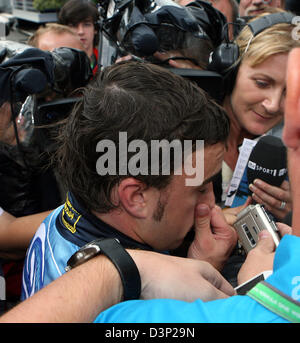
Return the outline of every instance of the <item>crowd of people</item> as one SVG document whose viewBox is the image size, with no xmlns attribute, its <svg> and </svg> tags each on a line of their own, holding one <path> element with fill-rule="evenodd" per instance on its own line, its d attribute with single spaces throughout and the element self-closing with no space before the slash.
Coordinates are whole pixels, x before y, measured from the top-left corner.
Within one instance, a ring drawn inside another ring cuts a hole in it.
<svg viewBox="0 0 300 343">
<path fill-rule="evenodd" d="M 1 322 L 300 322 L 299 295 L 295 290 L 299 249 L 298 194 L 299 130 L 300 40 L 293 35 L 297 27 L 295 2 L 280 0 L 253 0 L 169 1 L 154 11 L 134 0 L 122 15 L 119 7 L 102 27 L 97 6 L 89 0 L 68 0 L 59 12 L 58 23 L 44 24 L 29 38 L 27 50 L 0 65 L 0 85 L 14 81 L 9 93 L 1 95 L 0 120 L 0 172 L 2 183 L 6 185 L 0 194 L 0 254 L 7 290 L 15 289 L 12 308 L 0 317 Z M 249 187 L 252 195 L 240 207 L 227 208 L 223 201 L 239 158 L 239 151 L 244 139 L 258 140 L 265 135 L 272 135 L 275 130 L 288 149 L 288 178 L 278 187 L 256 179 Z M 270 234 L 265 229 L 260 233 L 257 245 L 246 256 L 241 248 L 233 225 L 239 212 L 251 203 L 261 204 L 275 217 L 282 238 L 277 250 Z M 45 73 L 51 88 L 26 97 L 19 95 L 21 87 L 28 86 L 21 70 L 29 64 Z M 189 79 L 194 76 L 205 77 L 214 72 L 222 78 L 222 99 L 216 99 Z M 101 26 L 116 46 L 117 53 L 111 66 L 103 66 L 99 63 Z M 293 310 L 293 316 L 266 305 L 258 295 L 261 286 L 273 296 L 281 296 Z M 264 283 L 259 283 L 246 295 L 236 295 L 235 287 L 268 269 L 274 272 Z M 160 153 L 155 155 L 153 142 L 171 142 L 174 154 L 164 155 L 164 145 L 159 145 Z M 21 133 L 29 116 L 33 134 L 25 138 Z M 39 127 L 36 117 L 42 113 L 48 126 Z M 292 228 L 284 223 L 287 215 L 293 215 Z M 17 265 L 11 281 L 8 270 Z M 84 76 L 78 77 L 79 65 Z M 168 173 L 164 168 L 169 161 Z"/>
</svg>

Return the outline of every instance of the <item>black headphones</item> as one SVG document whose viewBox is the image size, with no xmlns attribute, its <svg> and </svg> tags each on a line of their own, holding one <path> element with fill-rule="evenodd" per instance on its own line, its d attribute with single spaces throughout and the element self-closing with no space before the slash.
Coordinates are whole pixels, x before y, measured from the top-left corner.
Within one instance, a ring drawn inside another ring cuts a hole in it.
<svg viewBox="0 0 300 343">
<path fill-rule="evenodd" d="M 223 43 L 212 52 L 208 66 L 208 70 L 214 71 L 219 73 L 223 75 L 226 89 L 225 94 L 231 93 L 234 86 L 235 79 L 238 71 L 239 65 L 239 57 L 240 59 L 239 46 L 235 43 L 229 41 L 228 34 L 228 23 L 223 27 L 226 32 L 224 39 L 226 41 Z M 277 24 L 284 23 L 292 23 L 292 19 L 296 16 L 294 14 L 287 12 L 280 12 L 263 16 L 257 19 L 250 23 L 245 23 L 241 25 L 248 26 L 252 30 L 253 38 L 260 33 L 270 27 Z M 251 44 L 251 39 L 249 43 Z"/>
</svg>

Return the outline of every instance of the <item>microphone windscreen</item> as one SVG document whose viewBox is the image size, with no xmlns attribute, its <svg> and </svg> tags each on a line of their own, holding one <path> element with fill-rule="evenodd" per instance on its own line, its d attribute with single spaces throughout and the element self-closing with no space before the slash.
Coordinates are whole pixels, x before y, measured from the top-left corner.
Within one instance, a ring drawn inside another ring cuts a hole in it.
<svg viewBox="0 0 300 343">
<path fill-rule="evenodd" d="M 33 69 L 23 69 L 19 71 L 16 75 L 15 80 L 16 95 L 20 97 L 20 98 L 24 97 L 24 98 L 28 95 L 36 94 L 40 93 L 46 89 L 47 85 L 47 81 L 46 77 L 43 72 L 38 69 L 37 69 L 31 68 Z"/>
<path fill-rule="evenodd" d="M 159 42 L 157 37 L 151 27 L 148 26 L 144 24 L 140 24 L 142 25 L 138 25 L 134 30 L 133 29 L 131 35 L 132 43 L 136 51 L 141 54 L 146 56 L 151 55 L 156 52 L 159 48 Z"/>
<path fill-rule="evenodd" d="M 265 182 L 271 185 L 279 187 L 282 183 L 286 177 L 287 171 L 287 151 L 281 139 L 277 137 L 273 136 L 262 136 L 255 146 L 252 151 L 249 158 L 247 168 L 247 174 L 249 186 L 256 179 L 260 179 Z"/>
</svg>

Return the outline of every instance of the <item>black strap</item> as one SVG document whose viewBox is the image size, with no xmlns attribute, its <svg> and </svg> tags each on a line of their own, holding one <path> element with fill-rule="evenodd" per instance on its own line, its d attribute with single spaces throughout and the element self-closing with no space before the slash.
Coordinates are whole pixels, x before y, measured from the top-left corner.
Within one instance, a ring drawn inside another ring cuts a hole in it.
<svg viewBox="0 0 300 343">
<path fill-rule="evenodd" d="M 135 263 L 128 252 L 118 243 L 116 239 L 106 239 L 102 240 L 98 240 L 97 243 L 100 248 L 102 253 L 108 257 L 113 263 L 117 269 L 120 275 L 122 282 L 124 290 L 124 300 L 128 300 L 139 299 L 141 290 L 141 281 L 139 272 L 137 267 Z"/>
</svg>

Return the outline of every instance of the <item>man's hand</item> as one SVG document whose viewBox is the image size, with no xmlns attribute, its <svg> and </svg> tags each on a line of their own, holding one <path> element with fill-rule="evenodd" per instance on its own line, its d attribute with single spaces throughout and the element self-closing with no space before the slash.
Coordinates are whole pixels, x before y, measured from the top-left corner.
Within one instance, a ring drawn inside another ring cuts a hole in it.
<svg viewBox="0 0 300 343">
<path fill-rule="evenodd" d="M 237 215 L 244 209 L 249 205 L 250 205 L 252 201 L 252 197 L 248 197 L 244 204 L 240 206 L 236 207 L 229 208 L 225 208 L 222 210 L 228 224 L 232 226 L 235 222 L 237 219 Z"/>
<path fill-rule="evenodd" d="M 234 291 L 231 285 L 222 277 L 220 273 L 216 270 L 207 262 L 161 254 L 147 251 L 137 250 L 130 250 L 128 251 L 134 260 L 139 270 L 142 283 L 141 299 L 167 298 L 177 299 L 187 301 L 194 301 L 199 298 L 204 301 L 208 301 L 223 298 L 234 295 Z"/>
<path fill-rule="evenodd" d="M 220 207 L 216 206 L 211 210 L 206 204 L 198 204 L 195 211 L 195 237 L 188 251 L 188 257 L 206 261 L 210 263 L 219 270 L 221 270 L 237 242 L 237 235 L 235 229 L 228 224 L 224 215 Z"/>
<path fill-rule="evenodd" d="M 163 62 L 168 60 L 168 64 L 172 67 L 174 68 L 193 69 L 202 69 L 190 60 L 185 58 L 179 51 L 171 50 L 170 51 L 162 52 L 158 52 L 158 51 L 153 54 L 154 57 Z M 183 58 L 181 59 L 171 59 L 173 58 Z"/>
<path fill-rule="evenodd" d="M 242 266 L 238 274 L 238 284 L 243 283 L 250 279 L 256 275 L 261 273 L 264 271 L 273 269 L 273 261 L 276 247 L 273 239 L 271 235 L 267 230 L 264 230 L 259 233 L 259 239 L 257 244 L 255 248 L 250 251 L 247 256 L 246 260 Z M 285 224 L 281 223 L 276 223 L 282 237 L 286 234 L 292 234 L 292 228 Z"/>
</svg>

